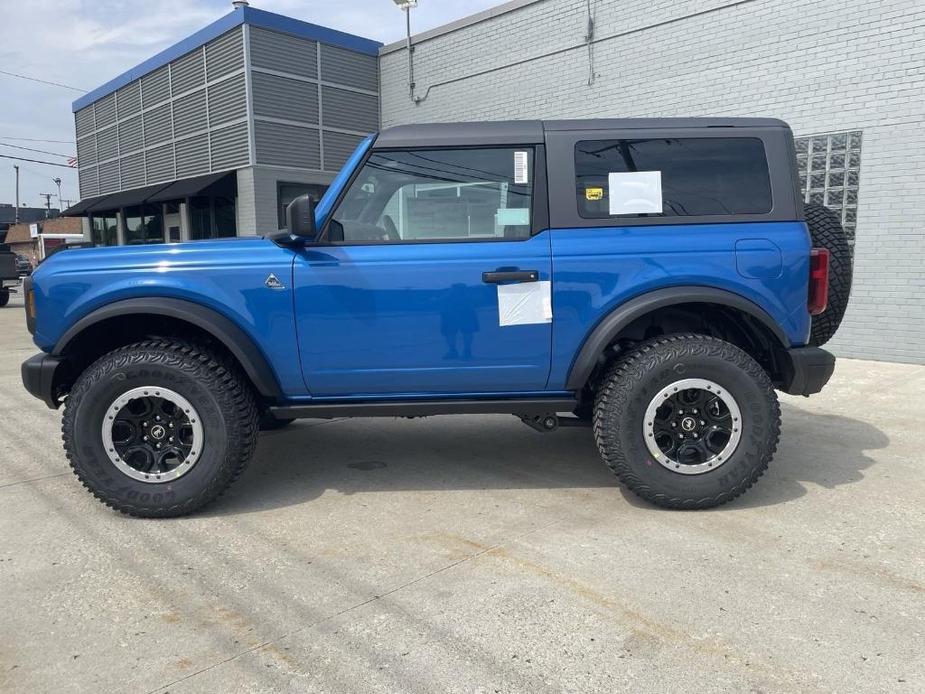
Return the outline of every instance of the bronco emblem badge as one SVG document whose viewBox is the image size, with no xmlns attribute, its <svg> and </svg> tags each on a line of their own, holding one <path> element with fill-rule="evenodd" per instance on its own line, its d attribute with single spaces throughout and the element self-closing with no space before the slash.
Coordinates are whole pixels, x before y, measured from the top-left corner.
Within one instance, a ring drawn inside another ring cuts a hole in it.
<svg viewBox="0 0 925 694">
<path fill-rule="evenodd" d="M 275 275 L 271 273 L 265 280 L 265 284 L 268 288 L 278 290 L 284 290 L 287 288 L 282 283 Z"/>
</svg>

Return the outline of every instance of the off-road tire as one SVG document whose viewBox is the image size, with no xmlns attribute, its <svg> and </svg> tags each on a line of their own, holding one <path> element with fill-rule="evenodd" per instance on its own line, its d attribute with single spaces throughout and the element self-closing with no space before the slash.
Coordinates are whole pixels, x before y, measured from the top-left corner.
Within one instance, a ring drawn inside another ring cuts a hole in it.
<svg viewBox="0 0 925 694">
<path fill-rule="evenodd" d="M 645 500 L 662 507 L 681 509 L 704 509 L 724 504 L 745 492 L 765 471 L 776 450 L 780 428 L 780 409 L 772 383 L 762 367 L 737 346 L 715 338 L 694 334 L 677 334 L 655 338 L 642 343 L 611 365 L 606 371 L 596 396 L 593 430 L 602 459 L 629 490 Z M 646 445 L 643 424 L 648 403 L 666 386 L 685 378 L 707 379 L 722 386 L 737 402 L 742 414 L 742 433 L 738 444 L 727 460 L 715 469 L 692 475 L 676 473 L 654 460 Z"/>
<path fill-rule="evenodd" d="M 170 517 L 186 515 L 203 507 L 221 495 L 241 474 L 253 455 L 257 440 L 258 412 L 250 385 L 238 370 L 203 348 L 190 344 L 163 339 L 153 339 L 118 349 L 103 356 L 85 370 L 77 380 L 65 402 L 62 430 L 65 452 L 75 474 L 88 490 L 106 505 L 125 514 L 141 517 Z M 169 482 L 153 484 L 133 479 L 119 470 L 109 459 L 103 445 L 101 429 L 106 410 L 120 395 L 136 387 L 152 385 L 171 389 L 188 400 L 200 415 L 204 438 L 202 452 L 192 468 L 181 477 Z"/>
<path fill-rule="evenodd" d="M 0 307 L 5 307 L 9 303 L 10 297 L 10 293 L 8 289 L 0 289 Z"/>
<path fill-rule="evenodd" d="M 846 311 L 850 293 L 853 273 L 851 252 L 846 233 L 837 214 L 824 206 L 816 204 L 806 204 L 804 208 L 806 221 L 814 248 L 826 248 L 829 252 L 829 272 L 828 305 L 825 311 L 819 315 L 812 317 L 810 345 L 821 346 L 830 340 L 836 332 Z"/>
</svg>

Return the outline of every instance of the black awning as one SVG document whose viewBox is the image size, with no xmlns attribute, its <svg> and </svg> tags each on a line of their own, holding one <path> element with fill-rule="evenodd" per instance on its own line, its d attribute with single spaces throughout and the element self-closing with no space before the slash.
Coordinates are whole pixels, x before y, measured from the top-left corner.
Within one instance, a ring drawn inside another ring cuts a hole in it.
<svg viewBox="0 0 925 694">
<path fill-rule="evenodd" d="M 169 183 L 161 183 L 155 185 L 118 192 L 102 198 L 96 203 L 87 208 L 87 212 L 113 211 L 124 207 L 128 207 L 142 204 L 155 194 L 170 185 Z"/>
<path fill-rule="evenodd" d="M 211 193 L 235 195 L 236 187 L 236 172 L 226 172 L 212 174 L 175 181 L 148 198 L 147 202 L 161 202 L 176 199 L 180 199 L 200 194 L 209 189 Z"/>
<path fill-rule="evenodd" d="M 87 198 L 68 208 L 61 213 L 61 216 L 85 216 L 90 207 L 110 196 L 108 195 Z"/>
</svg>

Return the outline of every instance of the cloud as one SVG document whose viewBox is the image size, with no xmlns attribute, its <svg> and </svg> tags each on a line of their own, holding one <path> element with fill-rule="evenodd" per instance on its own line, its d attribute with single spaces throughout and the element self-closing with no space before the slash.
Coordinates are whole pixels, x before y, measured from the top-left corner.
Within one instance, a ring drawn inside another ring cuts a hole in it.
<svg viewBox="0 0 925 694">
<path fill-rule="evenodd" d="M 231 1 L 205 0 L 0 0 L 0 22 L 5 30 L 0 49 L 2 69 L 91 90 L 231 11 Z M 80 93 L 0 75 L 0 141 L 9 137 L 74 140 L 74 127 L 71 103 Z M 252 6 L 388 43 L 405 37 L 404 17 L 390 0 L 353 0 L 333 3 L 327 0 L 254 0 Z M 64 199 L 78 199 L 76 171 L 21 161 L 21 204 L 32 206 L 44 204 L 38 193 L 55 192 L 53 177 L 61 176 Z M 421 31 L 496 5 L 500 0 L 422 0 L 412 14 L 413 31 Z M 12 202 L 14 185 L 11 159 L 0 159 L 0 202 Z M 16 144 L 73 154 L 75 145 L 25 142 L 16 140 Z M 39 159 L 61 160 L 37 153 L 27 153 L 0 146 L 0 153 Z"/>
</svg>

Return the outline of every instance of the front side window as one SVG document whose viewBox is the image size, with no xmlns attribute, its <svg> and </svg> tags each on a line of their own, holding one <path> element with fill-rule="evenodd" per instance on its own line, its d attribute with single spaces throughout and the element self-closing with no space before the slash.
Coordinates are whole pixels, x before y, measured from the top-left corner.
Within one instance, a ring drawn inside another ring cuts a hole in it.
<svg viewBox="0 0 925 694">
<path fill-rule="evenodd" d="M 771 212 L 772 202 L 768 164 L 763 143 L 759 138 L 671 138 L 580 141 L 575 147 L 576 191 L 579 214 L 585 218 L 602 218 L 630 216 L 682 217 L 689 216 L 763 214 Z"/>
<path fill-rule="evenodd" d="M 533 152 L 531 148 L 511 148 L 422 150 L 373 153 L 355 179 L 332 217 L 327 240 L 359 243 L 523 239 L 530 236 L 533 169 Z"/>
</svg>

